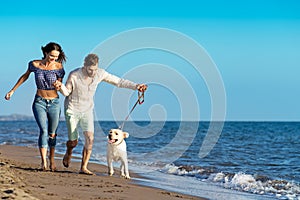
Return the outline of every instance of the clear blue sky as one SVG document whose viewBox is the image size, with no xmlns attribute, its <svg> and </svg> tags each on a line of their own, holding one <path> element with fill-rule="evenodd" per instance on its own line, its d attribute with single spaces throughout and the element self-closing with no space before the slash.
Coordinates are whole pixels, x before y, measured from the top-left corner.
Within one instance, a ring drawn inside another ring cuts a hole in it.
<svg viewBox="0 0 300 200">
<path fill-rule="evenodd" d="M 21 114 L 32 115 L 31 106 L 35 90 L 34 79 L 32 74 L 28 81 L 17 90 L 10 101 L 5 101 L 3 97 L 10 90 L 22 73 L 26 71 L 27 63 L 33 59 L 38 59 L 42 56 L 40 47 L 51 41 L 55 41 L 61 44 L 68 58 L 65 68 L 68 74 L 72 69 L 80 66 L 85 55 L 92 51 L 98 45 L 115 35 L 133 29 L 147 27 L 157 27 L 173 30 L 186 35 L 202 46 L 215 64 L 223 81 L 226 95 L 226 120 L 285 120 L 300 121 L 300 78 L 300 4 L 299 0 L 233 1 L 154 1 L 83 1 L 79 2 L 69 1 L 54 2 L 48 1 L 28 1 L 20 2 L 6 1 L 1 3 L 0 12 L 0 23 L 1 27 L 0 38 L 1 46 L 0 50 L 2 74 L 0 90 L 3 96 L 0 101 L 0 115 Z M 125 55 L 106 68 L 110 72 L 123 77 L 129 72 L 144 64 L 157 63 L 167 66 L 170 71 L 174 70 L 187 80 L 197 99 L 197 103 L 192 102 L 188 105 L 181 105 L 181 97 L 177 95 L 176 90 L 186 90 L 171 73 L 163 73 L 154 70 L 137 76 L 127 76 L 134 81 L 141 82 L 140 78 L 149 83 L 144 105 L 137 108 L 131 117 L 136 120 L 144 119 L 149 120 L 151 114 L 154 119 L 166 118 L 170 120 L 190 119 L 181 117 L 182 109 L 200 110 L 199 120 L 209 120 L 211 116 L 211 95 L 205 84 L 204 78 L 199 75 L 185 60 L 161 51 L 146 50 Z M 118 106 L 128 109 L 133 105 L 136 93 L 119 89 L 132 95 L 129 103 L 111 94 L 114 88 L 104 83 L 98 89 L 96 97 L 96 112 L 99 119 L 113 119 L 112 102 L 117 102 Z M 160 85 L 157 79 L 159 74 L 175 80 L 169 85 Z M 126 114 L 122 112 L 120 118 Z M 152 77 L 155 82 L 151 83 Z"/>
</svg>

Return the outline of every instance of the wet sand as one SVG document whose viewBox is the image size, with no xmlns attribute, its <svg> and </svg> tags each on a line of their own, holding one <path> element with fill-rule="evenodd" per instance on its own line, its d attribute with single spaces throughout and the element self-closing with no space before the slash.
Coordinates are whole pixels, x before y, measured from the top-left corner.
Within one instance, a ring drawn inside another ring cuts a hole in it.
<svg viewBox="0 0 300 200">
<path fill-rule="evenodd" d="M 80 162 L 72 162 L 69 168 L 63 167 L 61 163 L 61 155 L 56 154 L 56 161 L 57 171 L 53 172 L 40 170 L 40 156 L 37 148 L 4 145 L 0 145 L 0 194 L 2 199 L 38 199 L 42 200 L 73 199 L 71 200 L 79 199 L 134 200 L 180 200 L 184 199 L 193 200 L 205 199 L 187 195 L 139 185 L 133 180 L 127 180 L 119 177 L 119 173 L 111 177 L 107 175 L 107 166 L 91 163 L 87 167 L 97 175 L 89 175 L 79 174 Z M 132 172 L 131 171 L 131 177 L 139 177 Z"/>
</svg>

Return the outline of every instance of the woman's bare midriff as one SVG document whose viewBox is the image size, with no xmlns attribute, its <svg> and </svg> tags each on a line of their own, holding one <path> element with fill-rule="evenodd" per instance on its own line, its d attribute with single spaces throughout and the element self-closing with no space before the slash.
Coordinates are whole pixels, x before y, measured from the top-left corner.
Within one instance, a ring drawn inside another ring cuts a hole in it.
<svg viewBox="0 0 300 200">
<path fill-rule="evenodd" d="M 44 90 L 38 89 L 36 94 L 41 97 L 45 99 L 54 99 L 58 97 L 58 94 L 56 90 Z"/>
</svg>

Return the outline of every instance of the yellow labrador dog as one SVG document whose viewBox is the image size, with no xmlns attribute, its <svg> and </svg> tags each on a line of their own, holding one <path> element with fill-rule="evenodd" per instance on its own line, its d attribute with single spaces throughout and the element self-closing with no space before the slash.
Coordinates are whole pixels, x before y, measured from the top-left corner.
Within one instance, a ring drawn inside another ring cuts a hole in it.
<svg viewBox="0 0 300 200">
<path fill-rule="evenodd" d="M 111 129 L 108 136 L 107 155 L 108 173 L 111 177 L 114 173 L 113 165 L 113 161 L 121 161 L 121 165 L 120 167 L 121 173 L 121 177 L 123 177 L 127 179 L 130 179 L 129 171 L 128 169 L 127 150 L 126 143 L 124 139 L 129 137 L 129 134 L 119 129 Z"/>
</svg>

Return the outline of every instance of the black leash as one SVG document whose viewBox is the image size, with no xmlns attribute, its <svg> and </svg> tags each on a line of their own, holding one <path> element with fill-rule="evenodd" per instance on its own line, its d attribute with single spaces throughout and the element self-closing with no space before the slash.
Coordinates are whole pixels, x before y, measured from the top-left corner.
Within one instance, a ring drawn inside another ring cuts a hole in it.
<svg viewBox="0 0 300 200">
<path fill-rule="evenodd" d="M 138 99 L 127 116 L 119 128 L 120 130 L 124 130 L 123 129 L 125 123 L 128 119 L 130 115 L 138 104 L 140 105 L 144 103 L 144 90 L 141 94 L 138 90 Z"/>
</svg>

